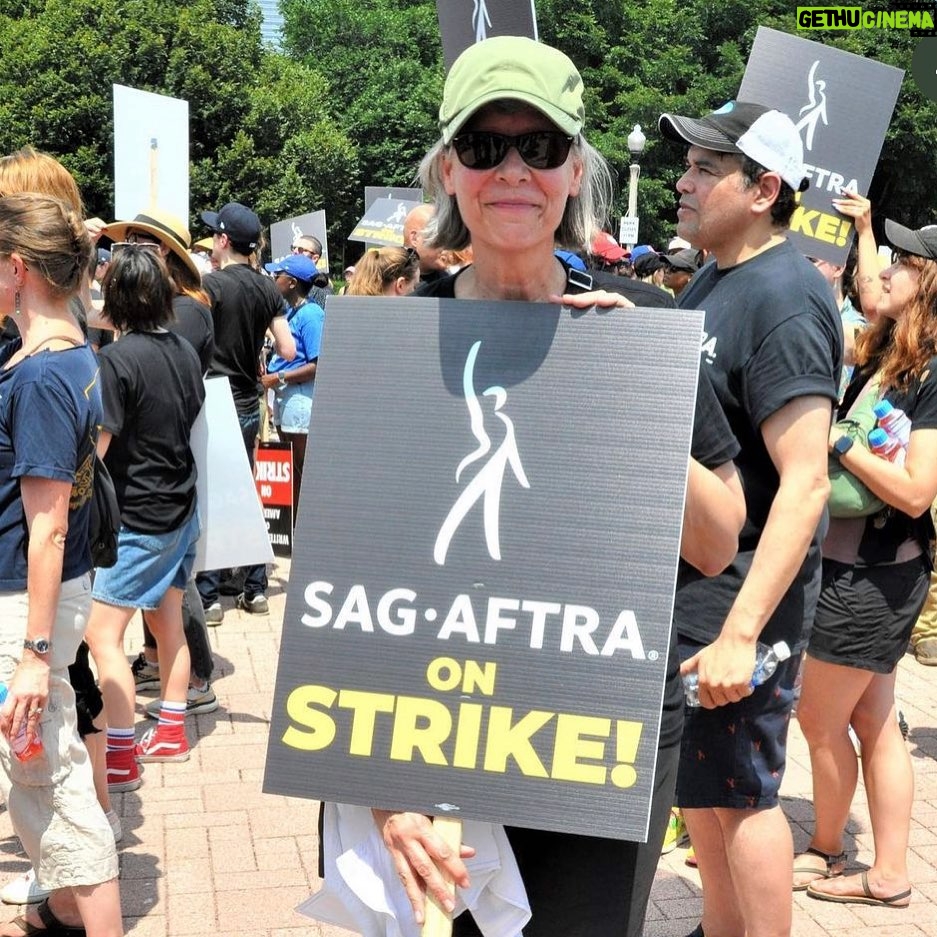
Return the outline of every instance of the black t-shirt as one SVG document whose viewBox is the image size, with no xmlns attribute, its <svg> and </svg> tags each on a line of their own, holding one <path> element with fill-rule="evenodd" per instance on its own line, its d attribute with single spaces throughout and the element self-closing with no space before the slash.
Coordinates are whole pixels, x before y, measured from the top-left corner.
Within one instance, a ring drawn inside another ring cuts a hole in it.
<svg viewBox="0 0 937 937">
<path fill-rule="evenodd" d="M 214 354 L 214 331 L 210 307 L 188 295 L 182 293 L 173 299 L 174 320 L 165 326 L 172 332 L 186 339 L 196 351 L 204 374 L 209 370 Z"/>
<path fill-rule="evenodd" d="M 595 270 L 591 270 L 587 272 L 592 276 L 595 287 L 623 295 L 637 306 L 659 308 L 675 308 L 677 304 L 672 295 L 665 290 L 651 283 L 614 274 Z"/>
<path fill-rule="evenodd" d="M 275 317 L 282 314 L 282 299 L 273 281 L 246 265 L 237 263 L 206 275 L 202 283 L 212 300 L 211 312 L 214 329 L 215 351 L 208 374 L 229 377 L 236 408 L 240 413 L 254 413 L 258 407 L 258 365 L 265 333 Z"/>
<path fill-rule="evenodd" d="M 700 270 L 680 296 L 679 307 L 706 311 L 701 366 L 710 372 L 714 389 L 741 449 L 736 461 L 746 494 L 747 518 L 740 539 L 740 552 L 729 568 L 717 577 L 706 578 L 685 564 L 681 565 L 674 619 L 680 634 L 708 644 L 717 637 L 748 571 L 780 482 L 761 434 L 761 423 L 792 400 L 805 396 L 820 396 L 835 401 L 843 351 L 841 326 L 832 293 L 820 273 L 786 241 L 740 264 L 720 270 L 712 260 Z M 803 627 L 811 622 L 819 586 L 819 545 L 826 521 L 816 532 L 801 569 L 763 631 L 762 640 L 771 643 L 783 639 L 795 650 L 803 646 Z"/>
<path fill-rule="evenodd" d="M 114 482 L 124 525 L 142 533 L 165 533 L 176 529 L 188 519 L 195 504 L 196 465 L 189 444 L 191 430 L 206 395 L 199 360 L 192 346 L 184 339 L 170 332 L 148 333 L 129 332 L 113 344 L 101 349 L 98 355 L 104 411 L 102 428 L 114 435 L 104 458 Z"/>
</svg>

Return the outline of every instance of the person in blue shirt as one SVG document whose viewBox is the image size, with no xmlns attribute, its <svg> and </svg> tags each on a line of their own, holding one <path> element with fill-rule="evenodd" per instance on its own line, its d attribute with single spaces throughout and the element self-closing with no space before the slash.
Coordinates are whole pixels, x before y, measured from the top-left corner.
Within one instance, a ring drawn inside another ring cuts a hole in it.
<svg viewBox="0 0 937 937">
<path fill-rule="evenodd" d="M 325 313 L 322 307 L 308 298 L 318 272 L 316 265 L 312 259 L 302 254 L 292 254 L 279 261 L 265 265 L 289 309 L 286 317 L 296 345 L 296 356 L 289 361 L 274 353 L 261 380 L 265 389 L 274 389 L 274 420 L 280 440 L 291 444 L 293 457 L 293 516 L 296 520 L 319 352 Z"/>
</svg>

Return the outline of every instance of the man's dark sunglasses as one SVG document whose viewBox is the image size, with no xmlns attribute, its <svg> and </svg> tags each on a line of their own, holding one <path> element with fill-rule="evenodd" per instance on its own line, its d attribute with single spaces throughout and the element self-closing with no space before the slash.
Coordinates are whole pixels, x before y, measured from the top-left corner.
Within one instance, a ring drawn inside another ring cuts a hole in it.
<svg viewBox="0 0 937 937">
<path fill-rule="evenodd" d="M 499 166 L 513 146 L 523 160 L 530 168 L 541 170 L 559 168 L 567 159 L 575 138 L 558 131 L 538 131 L 512 136 L 486 131 L 474 131 L 458 135 L 451 141 L 461 164 L 470 169 L 487 170 Z"/>
</svg>

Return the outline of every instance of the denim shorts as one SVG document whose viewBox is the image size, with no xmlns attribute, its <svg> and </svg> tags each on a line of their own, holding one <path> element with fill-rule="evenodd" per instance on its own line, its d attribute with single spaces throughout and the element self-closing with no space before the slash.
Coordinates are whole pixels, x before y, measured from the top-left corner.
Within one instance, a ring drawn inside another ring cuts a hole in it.
<svg viewBox="0 0 937 937">
<path fill-rule="evenodd" d="M 118 537 L 118 557 L 115 566 L 96 570 L 92 594 L 94 599 L 106 604 L 150 611 L 158 608 L 170 587 L 184 590 L 193 568 L 196 554 L 196 545 L 200 532 L 198 510 L 193 510 L 190 518 L 175 530 L 164 534 L 137 532 L 122 525 Z"/>
<path fill-rule="evenodd" d="M 299 384 L 288 384 L 284 388 L 276 390 L 274 398 L 274 421 L 279 430 L 291 433 L 307 434 L 310 419 L 314 387 L 314 382 L 310 381 Z"/>
<path fill-rule="evenodd" d="M 687 707 L 677 784 L 676 805 L 683 808 L 725 807 L 739 809 L 762 809 L 776 806 L 785 768 L 787 735 L 794 701 L 794 686 L 802 654 L 793 654 L 788 660 L 780 663 L 771 678 L 739 702 L 711 709 Z M 681 639 L 678 643 L 680 659 L 685 660 L 705 646 L 698 642 Z"/>
</svg>

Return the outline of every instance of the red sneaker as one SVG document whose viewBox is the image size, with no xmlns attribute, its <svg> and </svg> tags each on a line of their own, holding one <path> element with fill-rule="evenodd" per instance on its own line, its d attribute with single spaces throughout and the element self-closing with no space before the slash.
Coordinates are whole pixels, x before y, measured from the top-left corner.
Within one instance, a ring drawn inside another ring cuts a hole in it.
<svg viewBox="0 0 937 937">
<path fill-rule="evenodd" d="M 189 748 L 183 726 L 169 727 L 162 725 L 158 725 L 145 733 L 135 748 L 136 759 L 140 762 L 183 762 L 189 759 Z"/>
<path fill-rule="evenodd" d="M 136 791 L 142 784 L 141 770 L 136 760 L 132 748 L 121 751 L 107 751 L 106 758 L 107 782 L 109 791 L 113 793 Z"/>
</svg>

